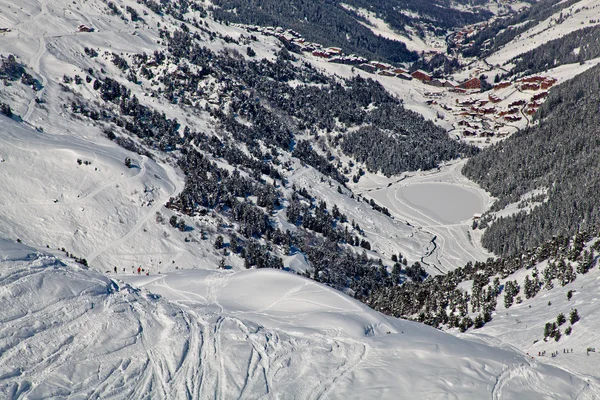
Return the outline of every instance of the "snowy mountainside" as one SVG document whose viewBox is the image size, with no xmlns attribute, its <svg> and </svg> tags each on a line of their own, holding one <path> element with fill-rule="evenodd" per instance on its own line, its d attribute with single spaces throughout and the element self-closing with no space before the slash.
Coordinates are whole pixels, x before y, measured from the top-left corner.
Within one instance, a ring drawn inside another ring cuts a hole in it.
<svg viewBox="0 0 600 400">
<path fill-rule="evenodd" d="M 574 0 L 568 1 L 545 0 L 534 3 L 530 8 L 524 9 L 513 15 L 490 20 L 489 22 L 470 27 L 467 34 L 462 37 L 461 52 L 467 56 L 477 55 L 484 56 L 489 64 L 508 68 L 512 67 L 509 63 L 512 59 L 541 46 L 550 41 L 561 38 L 571 33 L 589 27 L 598 25 L 598 2 L 594 0 Z"/>
<path fill-rule="evenodd" d="M 45 135 L 74 135 L 88 142 L 108 146 L 107 136 L 140 156 L 120 151 L 104 169 L 86 165 L 76 167 L 83 186 L 88 185 L 108 185 L 116 177 L 140 171 L 139 178 L 127 178 L 126 194 L 98 190 L 89 194 L 85 217 L 74 217 L 78 224 L 68 223 L 56 238 L 49 231 L 37 236 L 35 224 L 14 210 L 32 209 L 22 189 L 18 206 L 5 207 L 6 236 L 20 238 L 39 247 L 62 248 L 102 270 L 145 265 L 153 271 L 194 266 L 194 257 L 201 256 L 214 266 L 224 257 L 211 247 L 217 233 L 222 233 L 222 227 L 239 228 L 240 221 L 223 214 L 192 215 L 198 210 L 184 210 L 185 204 L 200 202 L 190 188 L 192 177 L 175 177 L 171 166 L 185 167 L 193 157 L 182 157 L 172 149 L 192 148 L 218 166 L 207 175 L 239 172 L 258 188 L 250 193 L 227 193 L 237 199 L 257 202 L 257 191 L 275 191 L 278 199 L 268 201 L 280 208 L 273 218 L 275 227 L 294 230 L 294 222 L 286 221 L 286 207 L 293 190 L 281 187 L 279 180 L 297 181 L 308 163 L 311 178 L 326 182 L 334 189 L 304 203 L 314 205 L 324 199 L 330 209 L 335 202 L 343 210 L 345 221 L 332 221 L 336 232 L 357 247 L 372 248 L 389 266 L 391 254 L 402 253 L 412 264 L 428 253 L 432 236 L 393 219 L 354 199 L 351 191 L 342 190 L 343 197 L 334 191 L 345 179 L 362 174 L 363 165 L 337 150 L 335 157 L 328 152 L 333 148 L 326 136 L 329 129 L 343 135 L 345 128 L 339 121 L 349 110 L 340 110 L 340 116 L 316 119 L 317 126 L 288 125 L 304 118 L 316 118 L 294 103 L 282 115 L 272 113 L 273 99 L 266 99 L 255 122 L 252 118 L 256 106 L 246 87 L 254 82 L 229 83 L 235 70 L 268 68 L 270 74 L 297 74 L 297 79 L 288 83 L 306 91 L 305 99 L 313 97 L 312 88 L 325 84 L 336 88 L 336 95 L 347 101 L 350 81 L 337 81 L 303 65 L 301 60 L 287 62 L 279 56 L 282 45 L 275 38 L 261 35 L 257 39 L 241 28 L 217 23 L 201 11 L 188 9 L 185 20 L 194 37 L 176 33 L 181 23 L 167 10 L 161 16 L 142 3 L 128 2 L 112 7 L 112 3 L 88 2 L 82 4 L 29 2 L 15 13 L 6 15 L 9 31 L 0 35 L 4 55 L 14 54 L 40 86 L 34 90 L 16 79 L 0 93 L 0 101 L 10 104 L 13 113 Z M 420 149 L 440 145 L 447 159 L 470 149 L 449 139 L 443 130 L 413 114 L 405 113 L 411 134 L 420 134 L 423 126 L 433 134 Z M 352 105 L 367 119 L 362 107 L 379 119 L 382 126 L 388 122 L 366 96 L 380 97 L 398 111 L 401 104 L 379 86 L 356 79 L 352 82 L 365 104 Z M 60 188 L 39 198 L 36 221 L 56 220 L 55 209 L 64 210 Z M 432 148 L 427 156 L 393 160 L 392 168 L 418 168 L 420 164 L 434 165 L 438 156 Z M 134 170 L 118 165 L 119 158 L 133 158 L 136 165 L 150 157 L 169 173 L 146 174 L 145 166 L 154 165 L 151 160 Z M 18 149 L 9 147 L 13 171 L 27 168 L 25 157 L 45 157 L 39 149 L 21 157 Z M 193 39 L 200 55 L 193 60 L 168 53 L 182 51 L 174 45 Z M 70 169 L 53 160 L 43 163 L 47 173 L 58 176 Z M 116 217 L 106 205 L 112 201 L 127 205 L 127 214 Z M 236 269 L 244 263 L 236 254 L 228 253 L 225 262 Z M 298 129 L 296 135 L 303 146 L 288 152 L 294 142 L 288 137 L 289 129 Z M 79 223 L 98 227 L 93 235 L 76 230 Z M 175 214 L 179 230 L 169 230 L 165 223 Z M 232 207 L 232 199 L 218 200 L 209 205 Z M 172 211 L 159 208 L 171 197 L 175 198 Z M 373 235 L 360 227 L 375 226 L 382 231 Z M 403 241 L 391 241 L 384 238 L 394 231 Z M 85 161 L 95 155 L 89 151 L 75 156 Z M 273 210 L 253 206 L 255 216 Z M 11 185 L 19 186 L 19 175 L 10 174 Z M 148 243 L 147 249 L 132 249 L 132 243 Z M 261 133 L 276 128 L 276 140 Z M 60 215 L 72 217 L 85 211 L 65 211 Z M 412 142 L 400 147 L 414 152 Z M 8 198 L 3 201 L 7 206 L 17 202 Z M 254 69 L 244 79 L 255 79 Z M 265 94 L 275 92 L 267 84 Z M 277 100 L 290 97 L 285 91 Z M 68 206 L 81 205 L 73 199 Z M 8 122 L 10 131 L 18 125 Z M 285 90 L 286 82 L 275 90 Z M 255 55 L 247 55 L 249 47 Z M 427 267 L 431 274 L 437 269 Z"/>
<path fill-rule="evenodd" d="M 592 398 L 596 388 L 560 369 L 536 362 L 521 354 L 459 339 L 422 325 L 388 318 L 337 292 L 300 277 L 272 270 L 239 273 L 182 271 L 160 277 L 120 276 L 161 294 L 165 297 L 109 279 L 78 264 L 35 252 L 28 248 L 3 241 L 0 246 L 0 298 L 10 298 L 13 306 L 0 310 L 0 362 L 0 393 L 9 398 L 32 397 L 163 398 L 167 397 L 216 398 L 246 397 L 333 398 L 393 397 L 418 394 L 431 398 L 464 397 L 555 398 L 575 397 Z M 435 380 L 421 379 L 434 374 Z M 300 318 L 300 327 L 292 326 Z"/>
<path fill-rule="evenodd" d="M 419 52 L 426 49 L 418 45 L 423 43 L 423 39 L 435 37 L 437 42 L 451 29 L 455 27 L 483 21 L 492 15 L 483 2 L 450 2 L 423 0 L 408 2 L 392 0 L 381 1 L 363 0 L 302 2 L 294 0 L 283 3 L 271 0 L 260 0 L 251 4 L 237 0 L 214 0 L 214 8 L 209 8 L 217 19 L 231 22 L 290 29 L 298 32 L 311 41 L 321 43 L 326 46 L 335 46 L 345 48 L 350 52 L 366 57 L 395 63 L 416 61 Z"/>
<path fill-rule="evenodd" d="M 598 385 L 589 362 L 584 368 L 524 355 L 542 346 L 527 347 L 555 311 L 569 312 L 558 291 L 543 319 L 535 319 L 535 336 L 520 335 L 512 322 L 504 320 L 496 299 L 517 289 L 504 281 L 501 289 L 488 281 L 503 272 L 520 270 L 510 279 L 522 279 L 526 257 L 495 259 L 481 245 L 480 215 L 496 200 L 461 174 L 464 158 L 479 152 L 464 141 L 475 129 L 483 135 L 472 141 L 491 141 L 489 132 L 515 132 L 534 123 L 530 118 L 548 94 L 545 89 L 590 67 L 592 63 L 563 66 L 545 71 L 538 89 L 521 80 L 487 91 L 435 85 L 390 72 L 393 66 L 354 68 L 299 49 L 282 39 L 215 20 L 211 4 L 186 1 L 26 1 L 16 7 L 12 1 L 0 0 L 0 80 L 0 179 L 0 236 L 24 242 L 51 255 L 3 242 L 0 290 L 13 307 L 0 312 L 0 389 L 10 397 L 177 397 L 186 392 L 189 397 L 395 398 L 400 394 L 430 398 L 598 398 Z M 471 334 L 479 342 L 488 340 L 492 347 L 448 335 L 433 328 L 384 316 L 367 305 L 387 314 L 471 332 L 473 325 L 487 329 Z M 572 344 L 581 349 L 589 343 L 577 335 L 592 329 L 592 308 L 580 306 L 583 320 L 574 325 Z M 480 60 L 454 73 L 461 80 L 500 70 Z M 594 303 L 592 271 L 582 299 Z M 380 29 L 386 28 L 382 15 L 364 14 Z M 460 290 L 483 282 L 481 292 Z M 508 331 L 515 335 L 503 342 L 496 338 Z M 70 360 L 84 367 L 75 371 Z"/>
<path fill-rule="evenodd" d="M 582 269 L 582 265 L 590 259 L 584 255 L 576 264 L 567 259 L 566 264 L 577 272 L 575 276 L 565 280 L 562 276 L 557 277 L 547 270 L 560 269 L 563 264 L 560 257 L 535 264 L 532 268 L 521 270 L 502 279 L 501 284 L 514 280 L 522 288 L 517 302 L 510 307 L 500 304 L 491 321 L 485 324 L 482 328 L 469 331 L 466 337 L 479 339 L 493 346 L 510 346 L 528 354 L 545 363 L 555 365 L 585 377 L 590 382 L 598 383 L 596 346 L 599 338 L 597 331 L 598 311 L 597 305 L 600 274 L 598 266 L 598 237 L 585 244 L 584 251 L 592 254 L 591 269 Z M 535 296 L 528 295 L 529 287 L 537 279 L 532 277 L 537 270 L 543 286 Z M 545 333 L 547 324 L 557 324 L 556 329 L 549 329 L 550 336 Z M 565 319 L 557 323 L 560 314 Z"/>
</svg>

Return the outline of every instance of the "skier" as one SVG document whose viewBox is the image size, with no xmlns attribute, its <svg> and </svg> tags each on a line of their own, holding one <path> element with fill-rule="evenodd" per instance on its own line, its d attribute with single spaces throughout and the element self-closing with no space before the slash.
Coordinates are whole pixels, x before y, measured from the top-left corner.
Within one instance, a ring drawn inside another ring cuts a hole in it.
<svg viewBox="0 0 600 400">
<path fill-rule="evenodd" d="M 138 267 L 137 272 L 138 272 L 138 276 L 141 272 L 141 267 Z"/>
</svg>

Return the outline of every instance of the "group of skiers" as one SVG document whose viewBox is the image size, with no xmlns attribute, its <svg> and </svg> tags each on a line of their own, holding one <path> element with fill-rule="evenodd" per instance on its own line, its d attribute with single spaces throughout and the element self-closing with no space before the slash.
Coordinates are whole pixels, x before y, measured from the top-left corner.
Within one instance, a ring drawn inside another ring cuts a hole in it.
<svg viewBox="0 0 600 400">
<path fill-rule="evenodd" d="M 567 354 L 575 352 L 573 351 L 575 350 L 571 349 L 564 348 L 563 351 L 563 353 Z M 558 356 L 559 352 L 560 351 L 556 351 L 552 353 L 551 352 L 551 357 L 555 357 Z M 544 356 L 546 353 L 545 349 L 544 351 L 540 351 L 538 352 L 538 356 Z"/>
<path fill-rule="evenodd" d="M 137 269 L 137 274 L 140 275 L 144 272 L 146 276 L 149 276 L 150 271 L 148 269 L 147 271 L 139 266 Z M 115 265 L 114 270 L 115 275 L 118 271 L 117 267 Z M 125 268 L 123 268 L 123 272 L 125 272 Z"/>
</svg>

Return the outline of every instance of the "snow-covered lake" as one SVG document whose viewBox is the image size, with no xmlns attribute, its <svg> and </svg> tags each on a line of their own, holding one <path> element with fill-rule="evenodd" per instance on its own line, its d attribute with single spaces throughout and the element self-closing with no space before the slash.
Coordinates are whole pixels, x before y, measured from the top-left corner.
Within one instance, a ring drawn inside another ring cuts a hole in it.
<svg viewBox="0 0 600 400">
<path fill-rule="evenodd" d="M 448 224 L 457 223 L 473 217 L 473 214 L 484 212 L 484 201 L 481 195 L 469 188 L 445 183 L 421 183 L 398 188 L 395 192 L 395 198 L 399 197 L 405 202 L 423 213 L 436 219 L 440 222 Z"/>
<path fill-rule="evenodd" d="M 427 246 L 422 249 L 426 255 L 420 260 L 428 268 L 430 273 L 449 271 L 470 261 L 477 260 L 484 260 L 492 255 L 479 244 L 482 231 L 471 229 L 473 215 L 485 212 L 493 201 L 486 192 L 461 174 L 465 159 L 443 167 L 436 171 L 425 171 L 408 173 L 401 177 L 389 178 L 370 176 L 360 182 L 357 188 L 362 195 L 375 201 L 380 205 L 386 207 L 397 221 L 402 221 L 421 232 L 429 234 L 435 243 Z"/>
</svg>

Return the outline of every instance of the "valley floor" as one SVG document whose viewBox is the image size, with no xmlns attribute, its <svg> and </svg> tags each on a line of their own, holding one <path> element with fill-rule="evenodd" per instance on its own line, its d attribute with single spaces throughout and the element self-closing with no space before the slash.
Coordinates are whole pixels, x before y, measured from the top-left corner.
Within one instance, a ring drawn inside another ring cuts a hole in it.
<svg viewBox="0 0 600 400">
<path fill-rule="evenodd" d="M 369 175 L 360 181 L 356 190 L 366 198 L 375 200 L 379 204 L 387 208 L 395 218 L 431 235 L 432 240 L 427 253 L 421 260 L 433 273 L 447 272 L 474 260 L 484 261 L 492 255 L 480 245 L 481 231 L 471 229 L 473 219 L 489 208 L 493 200 L 488 194 L 474 183 L 466 178 L 460 173 L 465 160 L 446 165 L 437 170 L 406 173 L 399 179 L 390 179 Z"/>
</svg>

